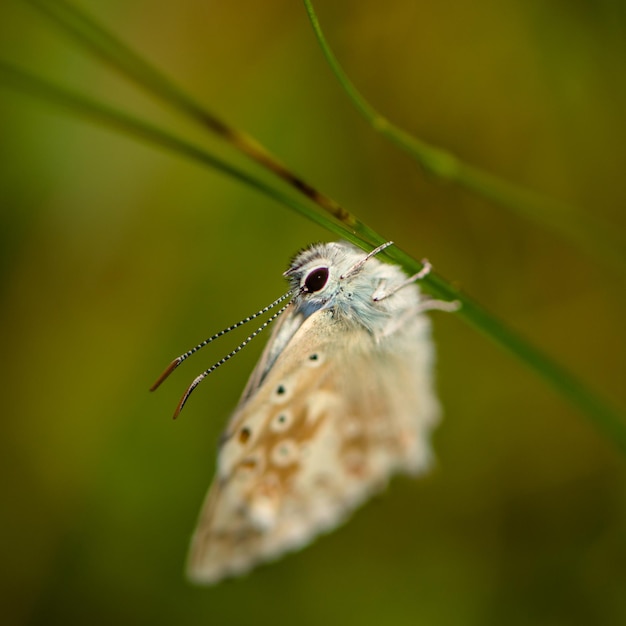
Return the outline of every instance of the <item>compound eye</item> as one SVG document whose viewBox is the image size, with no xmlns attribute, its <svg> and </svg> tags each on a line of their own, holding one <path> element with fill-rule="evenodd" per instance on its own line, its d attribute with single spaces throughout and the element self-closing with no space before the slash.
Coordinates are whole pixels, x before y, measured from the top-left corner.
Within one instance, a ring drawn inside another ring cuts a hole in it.
<svg viewBox="0 0 626 626">
<path fill-rule="evenodd" d="M 304 287 L 304 291 L 311 293 L 319 291 L 326 285 L 329 275 L 329 271 L 327 267 L 322 267 L 313 270 L 308 274 L 305 280 Z"/>
</svg>

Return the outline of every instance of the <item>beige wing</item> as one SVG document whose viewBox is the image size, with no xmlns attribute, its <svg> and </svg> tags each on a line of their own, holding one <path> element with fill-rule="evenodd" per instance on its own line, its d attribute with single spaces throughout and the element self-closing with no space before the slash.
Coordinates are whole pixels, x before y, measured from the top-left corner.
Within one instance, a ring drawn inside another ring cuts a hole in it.
<svg viewBox="0 0 626 626">
<path fill-rule="evenodd" d="M 348 514 L 368 497 L 384 488 L 390 476 L 397 471 L 414 473 L 426 467 L 429 459 L 428 435 L 438 416 L 438 405 L 432 389 L 431 372 L 432 351 L 427 319 L 417 316 L 392 336 L 378 341 L 360 327 L 336 320 L 329 311 L 320 311 L 309 317 L 288 343 L 256 391 L 236 410 L 219 453 L 217 473 L 200 515 L 189 554 L 188 571 L 191 580 L 208 585 L 249 570 L 257 564 L 308 544 L 315 536 L 338 525 Z"/>
</svg>

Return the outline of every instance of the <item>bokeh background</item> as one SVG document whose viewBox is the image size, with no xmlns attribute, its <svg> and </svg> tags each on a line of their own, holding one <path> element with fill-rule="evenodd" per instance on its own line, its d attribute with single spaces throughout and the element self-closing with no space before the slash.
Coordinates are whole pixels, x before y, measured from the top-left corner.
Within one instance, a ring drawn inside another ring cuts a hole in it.
<svg viewBox="0 0 626 626">
<path fill-rule="evenodd" d="M 263 346 L 261 338 L 202 385 L 177 423 L 169 419 L 181 392 L 196 374 L 229 351 L 240 337 L 228 337 L 186 363 L 155 395 L 146 390 L 170 359 L 205 337 L 262 307 L 284 291 L 281 274 L 293 252 L 312 241 L 333 239 L 326 232 L 230 179 L 2 88 L 0 92 L 1 384 L 0 621 L 5 624 L 260 624 L 599 625 L 626 624 L 626 477 L 624 459 L 590 422 L 508 354 L 452 315 L 434 314 L 438 385 L 446 416 L 435 436 L 437 467 L 421 480 L 396 479 L 387 493 L 358 512 L 350 523 L 306 549 L 245 578 L 207 589 L 193 587 L 182 576 L 188 540 L 213 471 L 217 438 Z M 301 4 L 285 0 L 157 3 L 141 0 L 81 1 L 86 8 L 217 114 L 254 135 L 294 169 L 418 258 L 427 256 L 437 269 L 620 407 L 626 406 L 626 294 L 622 271 L 510 213 L 455 187 L 424 176 L 412 161 L 371 131 L 347 101 L 321 56 Z M 625 234 L 626 92 L 626 7 L 622 0 L 567 1 L 483 0 L 448 2 L 321 0 L 315 3 L 330 43 L 356 85 L 389 119 L 471 163 L 585 210 Z M 24 2 L 3 0 L 0 10 L 0 56 L 39 74 L 171 128 L 253 171 L 258 169 L 157 105 L 69 42 Z"/>
</svg>

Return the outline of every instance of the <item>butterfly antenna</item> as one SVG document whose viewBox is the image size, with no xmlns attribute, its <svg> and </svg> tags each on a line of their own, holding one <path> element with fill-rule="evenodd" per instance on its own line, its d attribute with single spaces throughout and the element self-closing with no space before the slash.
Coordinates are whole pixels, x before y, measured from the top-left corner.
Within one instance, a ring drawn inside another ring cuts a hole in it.
<svg viewBox="0 0 626 626">
<path fill-rule="evenodd" d="M 289 291 L 267 306 L 250 316 L 226 328 L 205 340 L 188 351 L 173 360 L 150 388 L 150 391 L 155 391 L 183 361 L 199 350 L 220 337 L 252 320 L 265 313 L 280 303 L 293 294 L 293 291 Z"/>
<path fill-rule="evenodd" d="M 371 258 L 390 246 L 395 242 L 389 241 L 380 245 L 369 252 L 366 256 L 361 259 L 346 272 L 342 275 L 340 277 L 342 280 L 354 274 L 359 271 L 362 266 Z"/>
<path fill-rule="evenodd" d="M 173 415 L 173 419 L 176 419 L 182 410 L 188 399 L 191 394 L 200 383 L 210 374 L 233 357 L 239 352 L 253 339 L 258 335 L 282 313 L 283 313 L 290 303 L 288 303 L 269 318 L 258 328 L 252 333 L 239 345 L 232 351 L 217 362 L 194 379 L 181 398 Z M 282 296 L 283 301 L 286 296 Z M 285 295 L 289 295 L 293 292 L 291 292 Z M 277 302 L 281 301 L 280 298 Z"/>
</svg>

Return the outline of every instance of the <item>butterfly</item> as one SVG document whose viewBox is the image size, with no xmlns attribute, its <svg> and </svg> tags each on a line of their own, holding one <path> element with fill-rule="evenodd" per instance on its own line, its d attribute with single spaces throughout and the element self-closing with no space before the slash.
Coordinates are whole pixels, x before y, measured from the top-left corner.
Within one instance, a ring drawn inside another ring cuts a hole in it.
<svg viewBox="0 0 626 626">
<path fill-rule="evenodd" d="M 188 556 L 188 577 L 199 584 L 214 584 L 225 578 L 243 574 L 259 564 L 305 546 L 321 533 L 330 531 L 345 520 L 356 507 L 385 488 L 391 476 L 396 473 L 417 474 L 427 469 L 431 460 L 429 437 L 441 414 L 433 382 L 434 352 L 429 321 L 423 311 L 436 308 L 454 311 L 455 304 L 430 300 L 421 295 L 416 282 L 431 270 L 427 261 L 419 274 L 408 277 L 400 267 L 373 258 L 391 241 L 366 254 L 347 242 L 315 244 L 296 255 L 285 273 L 292 289 L 258 314 L 291 297 L 287 304 L 231 354 L 195 380 L 182 398 L 177 413 L 200 381 L 281 314 L 220 442 L 215 476 L 202 508 Z M 153 387 L 157 386 L 194 349 L 173 362 Z"/>
</svg>

